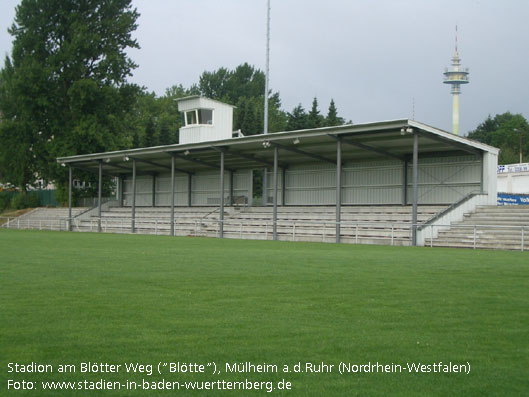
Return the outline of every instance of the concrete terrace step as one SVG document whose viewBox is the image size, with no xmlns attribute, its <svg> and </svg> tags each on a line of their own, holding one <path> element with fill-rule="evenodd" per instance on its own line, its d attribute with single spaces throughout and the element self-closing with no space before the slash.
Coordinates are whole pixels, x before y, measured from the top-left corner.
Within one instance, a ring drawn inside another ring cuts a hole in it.
<svg viewBox="0 0 529 397">
<path fill-rule="evenodd" d="M 480 224 L 484 225 L 491 224 L 495 224 L 499 223 L 506 224 L 524 223 L 529 226 L 529 217 L 524 217 L 520 216 L 516 217 L 505 217 L 485 216 L 481 216 L 477 217 L 469 216 L 471 217 L 466 217 L 460 223 L 464 222 L 468 224 Z"/>
<path fill-rule="evenodd" d="M 409 237 L 410 233 L 410 229 L 398 229 L 384 228 L 374 228 L 364 227 L 355 228 L 341 227 L 341 234 L 355 236 L 356 234 L 366 236 L 377 236 L 377 235 L 390 237 L 393 232 L 394 237 Z M 335 234 L 335 225 L 324 227 L 317 225 L 284 225 L 278 224 L 277 229 L 282 232 L 293 234 L 321 234 L 330 235 Z M 271 231 L 273 227 L 273 224 L 254 226 L 249 226 L 242 224 L 224 224 L 224 231 L 235 231 L 245 233 L 263 233 Z M 217 225 L 210 224 L 202 227 L 209 230 L 217 228 Z"/>
<path fill-rule="evenodd" d="M 504 241 L 498 240 L 486 240 L 476 239 L 475 244 L 476 248 L 503 249 L 507 249 L 520 250 L 522 246 L 521 245 L 521 240 L 508 240 Z M 445 237 L 438 239 L 434 239 L 432 244 L 433 246 L 454 247 L 461 247 L 474 248 L 474 242 L 473 238 L 454 238 Z M 529 241 L 524 241 L 524 250 L 529 250 Z M 429 239 L 425 245 L 430 246 Z"/>
<path fill-rule="evenodd" d="M 144 212 L 142 213 L 136 213 L 135 216 L 136 219 L 141 218 L 146 219 L 150 219 L 154 220 L 159 219 L 169 220 L 171 217 L 170 213 L 148 213 Z M 204 214 L 196 214 L 188 213 L 190 214 L 182 213 L 175 213 L 175 219 L 216 219 L 218 216 L 218 212 L 215 217 L 210 217 L 204 218 Z M 132 214 L 128 213 L 102 212 L 101 216 L 102 218 L 117 219 L 132 219 Z M 91 216 L 97 218 L 97 215 L 93 215 Z M 226 211 L 225 216 L 229 215 Z"/>
<path fill-rule="evenodd" d="M 505 206 L 479 206 L 477 207 L 477 211 L 482 212 L 498 212 L 502 213 L 515 212 L 529 213 L 529 205 L 509 205 Z"/>
<path fill-rule="evenodd" d="M 483 220 L 479 219 L 477 220 L 471 219 L 453 223 L 454 227 L 463 226 L 467 226 L 471 227 L 475 225 L 488 226 L 519 226 L 517 227 L 526 226 L 529 228 L 529 223 L 526 219 L 509 220 L 505 220 L 492 218 L 484 219 Z"/>
<path fill-rule="evenodd" d="M 341 213 L 366 213 L 407 213 L 411 214 L 412 210 L 412 206 L 402 206 L 397 205 L 393 206 L 341 206 Z M 306 212 L 309 210 L 313 213 L 317 213 L 321 212 L 326 213 L 331 212 L 335 212 L 335 206 L 278 206 L 277 208 L 278 212 Z M 419 206 L 417 212 L 437 214 L 446 208 L 446 206 Z M 257 212 L 272 212 L 274 208 L 270 206 L 268 207 L 248 207 L 245 211 L 250 213 Z"/>
<path fill-rule="evenodd" d="M 387 245 L 392 244 L 396 246 L 407 246 L 411 245 L 410 240 L 391 239 L 387 238 L 379 238 L 375 237 L 371 238 L 358 238 L 358 239 L 342 236 L 340 240 L 344 243 L 355 244 L 362 244 Z M 296 234 L 295 241 L 314 242 L 320 242 L 335 243 L 335 236 L 331 235 L 327 236 L 297 236 Z M 273 240 L 272 232 L 267 235 L 258 234 L 251 237 L 251 239 L 260 240 Z M 278 241 L 293 241 L 292 235 L 286 234 L 278 233 Z M 232 238 L 239 239 L 240 237 L 236 232 L 224 232 L 224 238 Z M 214 236 L 208 235 L 209 238 Z"/>
<path fill-rule="evenodd" d="M 411 222 L 411 215 L 405 214 L 392 215 L 388 214 L 363 214 L 361 215 L 341 214 L 341 221 L 359 222 L 364 221 L 407 222 Z M 336 214 L 308 213 L 278 213 L 278 219 L 295 221 L 298 220 L 307 220 L 330 221 L 334 222 L 336 218 Z M 255 219 L 272 220 L 272 214 L 261 214 L 243 213 L 241 214 L 235 214 L 230 217 L 230 219 L 247 220 Z M 422 222 L 430 219 L 430 215 L 419 215 L 418 220 Z"/>
<path fill-rule="evenodd" d="M 496 213 L 498 214 L 490 213 L 475 213 L 471 214 L 465 214 L 465 219 L 471 220 L 480 219 L 478 220 L 487 219 L 496 219 L 508 221 L 511 220 L 522 219 L 529 220 L 529 213 L 525 214 L 502 214 Z"/>
<path fill-rule="evenodd" d="M 411 206 L 342 206 L 341 241 L 348 243 L 377 244 L 411 245 Z M 279 240 L 298 241 L 336 242 L 335 206 L 288 206 L 277 208 L 278 214 L 277 232 Z M 272 219 L 273 215 L 273 206 L 267 207 L 226 207 L 224 215 L 224 236 L 228 238 L 261 239 L 272 239 L 273 229 Z M 175 207 L 175 219 L 174 232 L 176 236 L 218 237 L 219 225 L 217 221 L 219 215 L 217 207 Z M 137 207 L 135 213 L 135 233 L 165 235 L 170 235 L 170 206 L 162 207 Z M 110 207 L 102 212 L 101 226 L 103 232 L 114 233 L 130 233 L 132 221 L 131 216 L 131 208 Z M 97 232 L 99 223 L 96 215 L 89 218 L 74 218 L 73 231 Z M 444 209 L 444 206 L 419 206 L 418 220 L 423 222 Z"/>
<path fill-rule="evenodd" d="M 205 212 L 205 213 L 213 211 L 218 210 L 219 206 L 213 207 L 178 207 L 174 207 L 175 212 L 187 212 L 192 211 L 190 212 L 200 213 Z M 136 212 L 148 211 L 149 212 L 170 212 L 170 207 L 166 206 L 161 206 L 157 207 L 136 207 Z M 106 211 L 111 212 L 131 212 L 131 207 L 111 207 Z"/>
<path fill-rule="evenodd" d="M 36 208 L 36 209 L 25 214 L 18 218 L 25 219 L 34 218 L 55 217 L 68 217 L 69 213 L 69 208 Z M 82 208 L 72 208 L 72 216 L 76 216 L 78 214 L 88 209 L 86 208 Z"/>
<path fill-rule="evenodd" d="M 527 210 L 502 210 L 504 211 L 496 210 L 493 211 L 489 210 L 485 210 L 478 208 L 476 212 L 468 214 L 469 215 L 484 216 L 504 216 L 508 217 L 517 216 L 522 216 L 526 217 L 529 216 L 529 211 Z M 506 208 L 508 207 L 503 207 Z"/>
<path fill-rule="evenodd" d="M 467 239 L 471 239 L 473 240 L 475 236 L 476 240 L 491 241 L 521 241 L 522 236 L 521 231 L 514 232 L 510 233 L 487 233 L 476 231 L 475 235 L 472 230 L 468 232 L 461 232 L 455 233 L 447 232 L 439 233 L 438 238 L 441 239 L 458 239 L 462 240 Z M 524 240 L 527 240 L 529 236 L 524 232 Z"/>
<path fill-rule="evenodd" d="M 520 214 L 525 215 L 529 214 L 529 205 L 520 205 L 518 206 L 509 206 L 487 207 L 477 207 L 476 212 L 482 214 L 510 214 L 508 215 L 516 214 Z"/>
<path fill-rule="evenodd" d="M 522 249 L 522 240 L 524 243 L 524 249 L 529 248 L 529 206 L 478 206 L 475 212 L 464 214 L 462 221 L 452 223 L 452 227 L 448 230 L 439 230 L 438 237 L 431 242 L 426 236 L 425 245 L 430 245 L 441 247 L 459 247 L 474 248 L 518 250 Z"/>
<path fill-rule="evenodd" d="M 49 230 L 63 230 L 67 229 L 67 221 L 69 214 L 68 208 L 53 208 L 39 207 L 19 217 L 11 219 L 2 226 L 8 228 L 32 229 Z M 88 209 L 86 208 L 79 207 L 75 208 L 72 208 L 72 216 L 76 216 Z"/>
</svg>

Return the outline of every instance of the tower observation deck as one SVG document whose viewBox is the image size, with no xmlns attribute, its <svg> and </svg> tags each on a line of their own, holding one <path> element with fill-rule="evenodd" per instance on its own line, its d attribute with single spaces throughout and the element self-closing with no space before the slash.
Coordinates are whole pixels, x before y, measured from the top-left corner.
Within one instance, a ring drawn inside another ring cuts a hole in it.
<svg viewBox="0 0 529 397">
<path fill-rule="evenodd" d="M 445 69 L 444 76 L 444 84 L 451 84 L 451 93 L 453 96 L 452 123 L 452 133 L 459 136 L 459 95 L 461 92 L 461 84 L 469 84 L 469 69 L 467 68 L 463 69 L 460 67 L 461 63 L 458 52 L 457 39 L 457 26 L 456 28 L 456 40 L 455 53 L 452 59 L 452 70 Z"/>
</svg>

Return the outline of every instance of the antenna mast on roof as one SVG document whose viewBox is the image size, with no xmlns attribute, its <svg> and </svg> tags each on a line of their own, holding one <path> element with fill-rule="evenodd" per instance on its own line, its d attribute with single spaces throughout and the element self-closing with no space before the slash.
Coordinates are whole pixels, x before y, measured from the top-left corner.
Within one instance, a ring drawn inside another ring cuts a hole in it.
<svg viewBox="0 0 529 397">
<path fill-rule="evenodd" d="M 266 134 L 268 133 L 268 103 L 269 81 L 269 56 L 270 48 L 269 50 L 270 38 L 270 0 L 267 0 L 267 25 L 266 48 L 266 57 L 265 78 L 265 82 L 264 105 L 264 129 L 263 133 Z"/>
</svg>

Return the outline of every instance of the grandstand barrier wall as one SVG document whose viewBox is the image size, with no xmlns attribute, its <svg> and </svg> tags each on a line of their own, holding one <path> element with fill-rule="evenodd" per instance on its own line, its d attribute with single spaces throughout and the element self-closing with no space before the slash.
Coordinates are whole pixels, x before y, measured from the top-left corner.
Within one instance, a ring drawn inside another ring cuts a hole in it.
<svg viewBox="0 0 529 397">
<path fill-rule="evenodd" d="M 465 233 L 461 239 L 461 245 L 470 248 L 493 248 L 525 251 L 529 250 L 529 225 L 489 225 L 485 224 L 465 225 L 443 224 L 436 223 L 427 225 L 420 224 L 416 226 L 425 226 L 422 231 L 423 237 L 421 245 L 434 248 L 440 231 L 449 229 Z M 219 225 L 224 224 L 224 238 L 272 240 L 273 221 L 224 221 L 209 219 L 204 221 L 194 220 L 175 222 L 175 236 L 202 237 L 219 237 Z M 360 222 L 341 222 L 341 242 L 353 244 L 378 244 L 396 246 L 411 246 L 411 232 L 414 225 L 410 223 Z M 335 243 L 336 222 L 300 221 L 277 221 L 278 240 L 296 242 L 320 242 Z M 33 220 L 16 217 L 0 217 L 0 228 L 68 231 L 69 217 Z M 170 235 L 170 222 L 166 219 L 156 219 L 146 220 L 138 217 L 135 221 L 137 234 Z M 102 232 L 131 234 L 130 227 L 131 218 L 119 218 L 113 219 L 101 218 Z M 72 218 L 72 231 L 98 232 L 98 218 L 93 217 L 85 220 Z M 506 241 L 502 243 L 497 236 L 488 237 L 484 234 L 489 230 L 493 230 L 497 233 L 499 229 L 504 232 Z M 496 243 L 488 247 L 480 245 L 488 239 L 493 239 Z"/>
<path fill-rule="evenodd" d="M 426 225 L 419 225 L 417 232 L 417 245 L 421 246 L 425 244 L 426 238 L 437 238 L 439 231 L 449 229 L 451 224 L 454 222 L 461 221 L 463 218 L 465 213 L 473 212 L 478 206 L 489 204 L 489 195 L 482 193 L 484 194 L 472 194 L 463 198 L 459 205 L 456 203 L 440 216 L 431 221 L 427 222 Z"/>
</svg>

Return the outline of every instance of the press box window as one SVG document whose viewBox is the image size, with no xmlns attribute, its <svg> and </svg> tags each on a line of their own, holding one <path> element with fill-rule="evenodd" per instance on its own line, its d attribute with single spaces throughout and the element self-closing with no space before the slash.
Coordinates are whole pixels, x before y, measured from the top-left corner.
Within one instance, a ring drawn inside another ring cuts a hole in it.
<svg viewBox="0 0 529 397">
<path fill-rule="evenodd" d="M 190 111 L 186 112 L 186 125 L 190 125 L 197 124 L 196 110 L 192 111 Z"/>
<path fill-rule="evenodd" d="M 186 111 L 186 126 L 199 124 L 204 125 L 213 125 L 213 110 L 209 109 L 196 109 L 198 110 Z"/>
<path fill-rule="evenodd" d="M 199 119 L 199 124 L 205 124 L 212 125 L 213 123 L 213 110 L 209 109 L 200 109 L 199 111 L 198 109 Z"/>
</svg>

